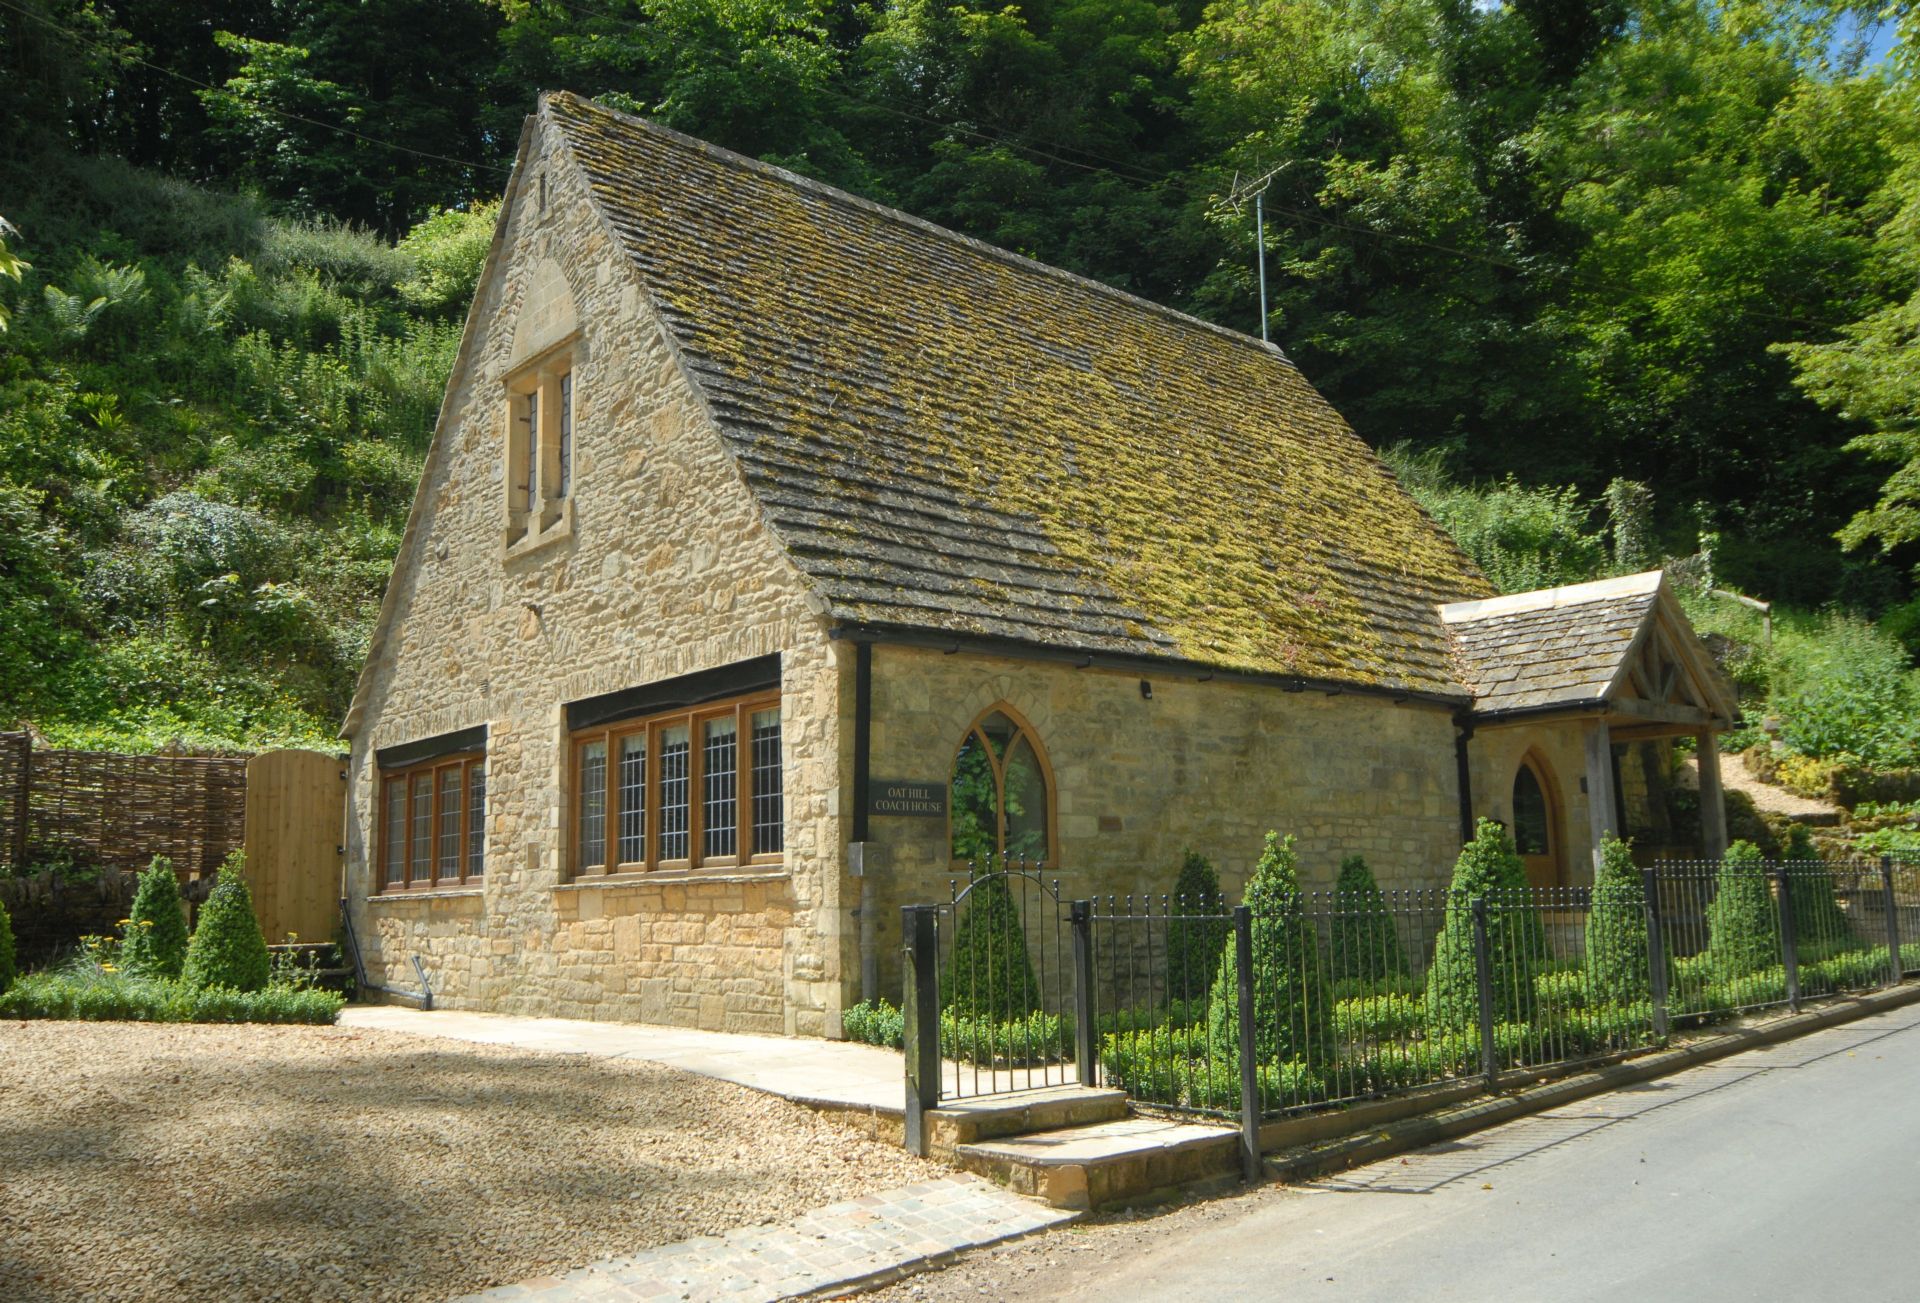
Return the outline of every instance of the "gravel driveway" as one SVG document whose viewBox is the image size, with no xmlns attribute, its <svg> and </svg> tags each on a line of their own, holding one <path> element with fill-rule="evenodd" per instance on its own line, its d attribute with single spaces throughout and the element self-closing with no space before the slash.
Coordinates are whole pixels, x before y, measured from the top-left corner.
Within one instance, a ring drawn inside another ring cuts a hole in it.
<svg viewBox="0 0 1920 1303">
<path fill-rule="evenodd" d="M 930 1177 L 942 1169 L 858 1136 L 780 1099 L 649 1063 L 550 1054 L 349 1028 L 0 1023 L 0 1300 L 438 1299 L 704 1233 L 790 1217 L 807 1208 Z"/>
</svg>

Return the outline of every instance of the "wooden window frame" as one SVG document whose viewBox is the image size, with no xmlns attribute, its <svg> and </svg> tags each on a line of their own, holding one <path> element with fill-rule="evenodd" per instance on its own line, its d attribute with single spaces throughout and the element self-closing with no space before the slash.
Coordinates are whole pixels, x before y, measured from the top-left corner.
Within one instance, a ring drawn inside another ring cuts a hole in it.
<svg viewBox="0 0 1920 1303">
<path fill-rule="evenodd" d="M 742 872 L 773 868 L 785 865 L 784 834 L 781 851 L 753 854 L 751 720 L 753 713 L 782 707 L 778 690 L 661 712 L 573 731 L 569 736 L 566 837 L 572 881 L 639 878 L 654 873 Z M 735 854 L 723 856 L 706 856 L 705 725 L 716 719 L 734 720 L 735 789 L 734 798 Z M 678 726 L 688 729 L 686 857 L 660 858 L 661 734 Z M 641 859 L 620 861 L 619 754 L 624 739 L 643 733 L 647 739 Z M 579 863 L 581 780 L 585 750 L 598 741 L 606 746 L 604 855 L 598 865 Z M 784 730 L 780 769 L 783 807 L 786 793 Z"/>
<path fill-rule="evenodd" d="M 376 796 L 379 853 L 375 876 L 376 895 L 394 895 L 477 888 L 485 879 L 484 812 L 480 827 L 481 853 L 479 870 L 473 871 L 473 847 L 475 823 L 470 805 L 476 768 L 485 784 L 485 751 L 469 751 L 439 757 L 407 767 L 379 771 Z M 456 772 L 460 804 L 457 832 L 456 874 L 449 876 L 440 875 L 444 839 L 446 773 Z M 388 881 L 394 854 L 388 810 L 389 793 L 396 783 L 404 795 L 402 833 L 404 859 L 399 881 Z M 420 812 L 415 791 L 416 781 L 423 776 L 429 779 L 426 815 L 430 832 L 424 865 L 415 865 L 412 851 L 415 819 Z"/>
</svg>

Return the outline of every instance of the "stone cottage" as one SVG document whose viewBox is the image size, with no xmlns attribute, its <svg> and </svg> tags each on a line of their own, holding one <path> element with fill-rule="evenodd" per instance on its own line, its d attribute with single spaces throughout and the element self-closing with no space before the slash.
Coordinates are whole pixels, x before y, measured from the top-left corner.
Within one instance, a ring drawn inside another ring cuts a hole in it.
<svg viewBox="0 0 1920 1303">
<path fill-rule="evenodd" d="M 1269 827 L 1295 831 L 1310 882 L 1326 886 L 1342 853 L 1363 852 L 1387 886 L 1440 883 L 1476 814 L 1508 820 L 1539 883 L 1586 882 L 1598 833 L 1627 825 L 1650 787 L 1638 743 L 1684 735 L 1698 740 L 1705 849 L 1724 841 L 1713 740 L 1738 708 L 1658 574 L 1501 598 L 1277 348 L 573 97 L 553 94 L 528 123 L 345 734 L 352 744 L 346 896 L 370 978 L 411 988 L 422 971 L 444 1005 L 833 1037 L 843 1009 L 868 994 L 897 995 L 898 906 L 936 897 L 966 860 L 1010 854 L 1044 866 L 1071 893 L 1167 890 L 1183 847 L 1210 854 L 1234 887 Z"/>
</svg>

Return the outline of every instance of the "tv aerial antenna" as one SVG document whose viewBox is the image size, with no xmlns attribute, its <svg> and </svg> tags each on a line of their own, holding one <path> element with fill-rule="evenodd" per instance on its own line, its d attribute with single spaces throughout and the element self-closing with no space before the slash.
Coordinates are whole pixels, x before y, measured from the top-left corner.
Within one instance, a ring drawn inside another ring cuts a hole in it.
<svg viewBox="0 0 1920 1303">
<path fill-rule="evenodd" d="M 1237 209 L 1251 197 L 1253 202 L 1256 225 L 1256 252 L 1259 299 L 1260 335 L 1263 343 L 1269 343 L 1268 300 L 1265 258 L 1264 221 L 1264 195 L 1273 180 L 1288 165 L 1283 163 L 1243 183 L 1237 170 L 1228 196 L 1222 202 L 1223 207 Z"/>
</svg>

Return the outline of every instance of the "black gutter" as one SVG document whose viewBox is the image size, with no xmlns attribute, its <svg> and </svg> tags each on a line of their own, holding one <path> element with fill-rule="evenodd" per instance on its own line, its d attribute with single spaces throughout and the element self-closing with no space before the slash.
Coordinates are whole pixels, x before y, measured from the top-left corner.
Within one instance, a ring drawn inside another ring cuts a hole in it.
<svg viewBox="0 0 1920 1303">
<path fill-rule="evenodd" d="M 961 652 L 1066 663 L 1076 668 L 1095 668 L 1138 674 L 1179 675 L 1201 681 L 1215 680 L 1274 687 L 1293 692 L 1315 691 L 1330 695 L 1349 694 L 1385 698 L 1397 704 L 1419 703 L 1458 712 L 1471 706 L 1466 694 L 1447 694 L 1293 675 L 1223 669 L 1174 657 L 1161 658 L 1107 654 L 1022 641 L 981 636 L 944 634 L 922 630 L 870 624 L 837 624 L 829 630 L 830 638 L 853 640 L 858 644 L 877 642 L 957 653 Z"/>
<path fill-rule="evenodd" d="M 852 841 L 863 843 L 869 840 L 869 782 L 872 706 L 872 641 L 863 639 L 855 643 L 856 663 L 853 776 Z"/>
<path fill-rule="evenodd" d="M 1460 820 L 1463 845 L 1472 841 L 1475 833 L 1469 752 L 1468 745 L 1474 733 L 1474 719 L 1470 712 L 1461 712 L 1454 717 L 1454 724 L 1457 730 L 1455 741 Z"/>
</svg>

